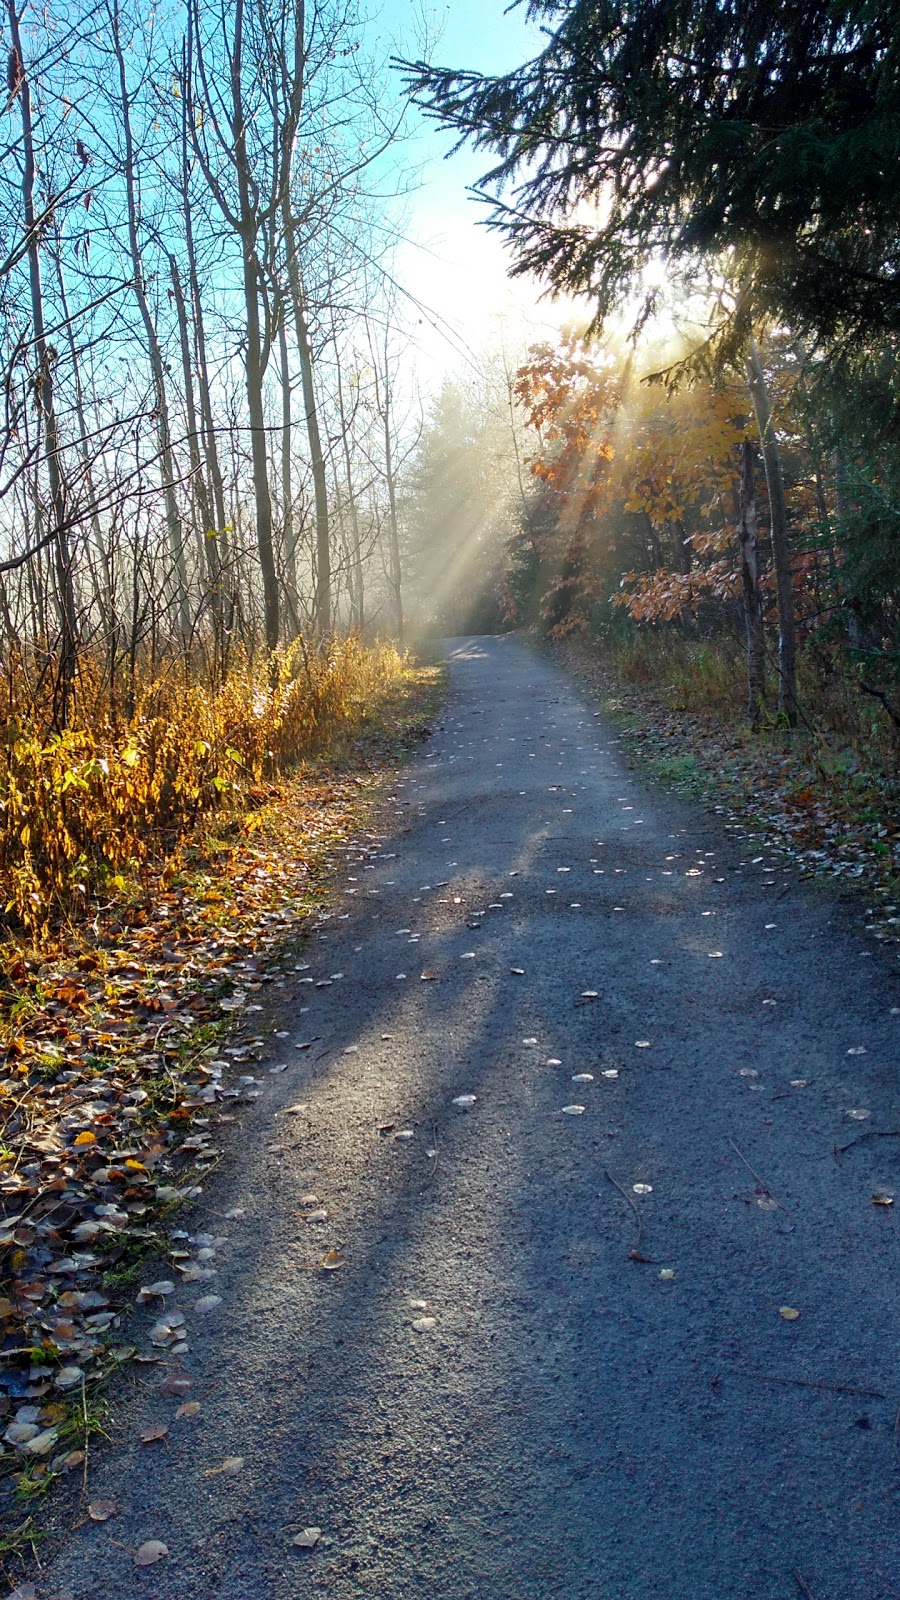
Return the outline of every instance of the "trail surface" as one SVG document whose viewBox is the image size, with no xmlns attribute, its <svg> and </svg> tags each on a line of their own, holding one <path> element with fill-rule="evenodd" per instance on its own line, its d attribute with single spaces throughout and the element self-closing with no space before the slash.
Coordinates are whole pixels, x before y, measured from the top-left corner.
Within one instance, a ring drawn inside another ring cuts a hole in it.
<svg viewBox="0 0 900 1600">
<path fill-rule="evenodd" d="M 396 790 L 396 828 L 336 886 L 334 912 L 295 960 L 311 963 L 276 1026 L 287 1032 L 254 1071 L 265 1088 L 186 1228 L 214 1234 L 216 1278 L 178 1290 L 191 1350 L 163 1367 L 189 1372 L 199 1415 L 177 1419 L 152 1367 L 119 1402 L 115 1443 L 91 1469 L 90 1496 L 113 1499 L 119 1514 L 71 1535 L 37 1588 L 89 1600 L 568 1600 L 888 1600 L 900 1596 L 897 1285 L 900 1138 L 867 1137 L 835 1159 L 833 1146 L 900 1128 L 897 1094 L 900 984 L 832 904 L 734 842 L 699 812 L 646 794 L 618 756 L 616 741 L 565 678 L 511 639 L 451 642 L 451 691 L 440 725 Z M 141 1572 L 129 1552 L 149 1538 L 166 1542 L 169 1557 Z M 139 1427 L 168 1421 L 167 1439 L 141 1446 Z M 335 1271 L 307 1271 L 331 1248 L 345 1259 Z M 323 1530 L 313 1550 L 290 1544 L 306 1526 Z M 202 1317 L 193 1304 L 213 1291 L 222 1302 Z M 214 1472 L 227 1456 L 244 1458 L 235 1472 Z M 897 1184 L 897 1206 L 871 1203 Z"/>
</svg>

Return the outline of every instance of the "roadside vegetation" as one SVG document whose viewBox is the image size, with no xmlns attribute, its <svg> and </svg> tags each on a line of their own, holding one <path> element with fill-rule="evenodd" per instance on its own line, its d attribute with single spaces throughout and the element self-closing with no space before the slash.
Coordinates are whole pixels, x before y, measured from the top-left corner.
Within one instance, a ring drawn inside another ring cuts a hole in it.
<svg viewBox="0 0 900 1600">
<path fill-rule="evenodd" d="M 708 3 L 599 7 L 591 0 L 539 0 L 530 10 L 544 28 L 539 55 L 501 77 L 410 62 L 407 81 L 423 106 L 485 158 L 479 189 L 491 224 L 507 241 L 513 270 L 573 298 L 569 329 L 502 360 L 506 406 L 498 396 L 500 363 L 485 364 L 466 437 L 447 399 L 433 410 L 420 445 L 419 494 L 453 444 L 456 480 L 468 450 L 473 484 L 486 485 L 504 458 L 506 495 L 469 494 L 478 589 L 455 591 L 458 623 L 525 628 L 565 648 L 626 701 L 649 743 L 669 746 L 673 772 L 694 769 L 754 791 L 758 810 L 788 811 L 828 871 L 857 874 L 854 839 L 893 900 L 900 877 L 900 243 L 895 168 L 882 154 L 897 144 L 900 102 L 896 17 L 855 1 L 783 7 L 761 0 L 739 7 Z M 418 529 L 434 521 L 435 491 L 412 509 Z"/>
<path fill-rule="evenodd" d="M 257 1093 L 252 1072 L 291 993 L 306 920 L 322 915 L 330 869 L 378 850 L 377 801 L 387 776 L 424 733 L 441 687 L 439 671 L 414 665 L 391 648 L 365 651 L 349 642 L 320 657 L 317 677 L 286 682 L 281 701 L 263 684 L 239 679 L 208 700 L 203 723 L 187 693 L 180 725 L 171 688 L 171 720 L 157 721 L 171 740 L 175 770 L 167 803 L 161 760 L 146 761 L 155 723 L 132 722 L 122 736 L 141 759 L 121 761 L 122 744 L 77 729 L 51 749 L 54 772 L 90 739 L 92 770 L 80 781 L 51 785 L 28 871 L 47 890 L 26 901 L 26 922 L 7 912 L 8 931 L 0 944 L 0 1031 L 6 1063 L 0 1081 L 0 1186 L 5 1277 L 0 1313 L 4 1342 L 0 1389 L 0 1477 L 6 1480 L 8 1514 L 26 1545 L 38 1532 L 28 1509 L 61 1476 L 86 1472 L 91 1434 L 102 1429 L 104 1380 L 136 1357 L 122 1317 L 147 1276 L 147 1261 L 168 1255 L 180 1206 L 196 1197 L 221 1158 L 228 1127 Z M 82 844 L 81 856 L 36 855 L 39 842 L 63 827 Z M 203 1269 L 183 1250 L 170 1268 L 177 1279 Z M 216 758 L 194 750 L 199 725 L 220 744 Z M 161 1350 L 174 1350 L 180 1336 L 175 1325 L 154 1335 Z"/>
</svg>

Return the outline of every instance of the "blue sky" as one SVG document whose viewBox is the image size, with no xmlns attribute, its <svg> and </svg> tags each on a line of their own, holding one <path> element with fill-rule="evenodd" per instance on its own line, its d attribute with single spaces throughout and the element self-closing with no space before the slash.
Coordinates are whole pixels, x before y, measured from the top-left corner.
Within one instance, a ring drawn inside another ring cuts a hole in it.
<svg viewBox="0 0 900 1600">
<path fill-rule="evenodd" d="M 501 239 L 477 223 L 483 209 L 467 196 L 467 187 L 486 171 L 489 159 L 466 150 L 447 157 L 454 139 L 433 122 L 419 118 L 414 158 L 422 164 L 418 187 L 409 204 L 407 232 L 415 242 L 401 248 L 398 271 L 406 287 L 456 329 L 460 339 L 476 350 L 502 337 L 511 347 L 542 336 L 563 319 L 563 312 L 537 303 L 537 288 L 521 279 L 510 285 L 505 273 L 506 257 Z M 506 72 L 540 50 L 541 34 L 535 25 L 526 23 L 523 5 L 506 12 L 503 0 L 462 0 L 422 7 L 405 0 L 386 0 L 373 28 L 402 40 L 401 53 L 416 53 L 417 18 L 425 15 L 430 36 L 440 35 L 430 55 L 434 63 L 491 73 Z M 426 385 L 432 385 L 445 370 L 458 368 L 461 360 L 451 343 L 425 326 L 422 330 L 421 369 Z"/>
</svg>

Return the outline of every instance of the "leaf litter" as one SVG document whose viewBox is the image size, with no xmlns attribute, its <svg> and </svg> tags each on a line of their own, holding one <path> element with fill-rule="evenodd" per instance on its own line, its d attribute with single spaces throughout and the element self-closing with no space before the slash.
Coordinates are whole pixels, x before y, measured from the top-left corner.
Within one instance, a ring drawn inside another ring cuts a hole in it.
<svg viewBox="0 0 900 1600">
<path fill-rule="evenodd" d="M 188 840 L 173 854 L 147 869 L 140 893 L 91 908 L 92 917 L 46 934 L 39 949 L 0 943 L 0 1236 L 6 1262 L 0 1313 L 0 1415 L 13 1422 L 25 1401 L 48 1403 L 54 1394 L 102 1379 L 127 1359 L 153 1360 L 122 1343 L 121 1318 L 130 1298 L 133 1263 L 165 1246 L 164 1219 L 173 1207 L 196 1197 L 220 1157 L 217 1118 L 260 1095 L 262 1085 L 233 1069 L 265 1055 L 266 1040 L 249 1020 L 267 984 L 292 977 L 280 960 L 282 948 L 320 908 L 324 876 L 343 854 L 365 860 L 378 846 L 358 837 L 362 818 L 384 768 L 415 736 L 405 711 L 364 749 L 345 770 L 309 769 L 252 797 L 258 809 Z M 57 1442 L 54 1428 L 40 1427 L 28 1438 L 29 1478 L 66 1469 L 77 1452 L 44 1465 Z M 151 1343 L 170 1352 L 185 1349 L 185 1318 L 163 1313 L 152 1328 Z M 176 1284 L 161 1280 L 144 1286 L 137 1297 L 146 1305 L 162 1306 Z M 0 1470 L 20 1470 L 25 1451 L 5 1441 Z M 191 1381 L 176 1373 L 163 1380 L 162 1392 L 183 1397 Z M 200 1281 L 215 1269 L 196 1263 L 180 1269 L 183 1282 Z M 326 1271 L 344 1265 L 340 1252 L 331 1251 L 320 1264 Z"/>
</svg>

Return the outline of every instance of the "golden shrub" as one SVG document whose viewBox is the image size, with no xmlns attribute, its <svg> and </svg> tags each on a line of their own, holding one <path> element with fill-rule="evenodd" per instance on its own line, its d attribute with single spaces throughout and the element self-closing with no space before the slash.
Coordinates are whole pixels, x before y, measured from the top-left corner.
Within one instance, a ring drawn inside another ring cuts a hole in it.
<svg viewBox="0 0 900 1600">
<path fill-rule="evenodd" d="M 4 752 L 0 760 L 0 910 L 35 934 L 46 928 L 54 912 L 70 911 L 100 893 L 121 887 L 119 874 L 132 874 L 168 853 L 204 814 L 241 805 L 247 791 L 348 735 L 400 681 L 406 668 L 392 646 L 365 646 L 352 637 L 314 648 L 299 642 L 279 661 L 274 683 L 268 667 L 235 669 L 216 691 L 173 673 L 138 687 L 133 714 L 122 724 L 95 685 L 81 697 L 91 708 L 66 731 L 47 737 L 21 708 L 9 715 Z"/>
</svg>

